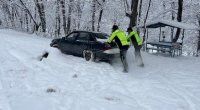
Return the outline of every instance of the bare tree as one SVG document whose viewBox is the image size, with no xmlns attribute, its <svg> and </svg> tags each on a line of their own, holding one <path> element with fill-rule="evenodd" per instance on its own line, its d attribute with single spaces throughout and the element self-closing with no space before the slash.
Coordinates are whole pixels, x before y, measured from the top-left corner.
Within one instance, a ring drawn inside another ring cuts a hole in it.
<svg viewBox="0 0 200 110">
<path fill-rule="evenodd" d="M 28 15 L 29 14 L 25 13 L 25 21 L 26 27 L 26 31 L 29 32 L 29 26 Z"/>
<path fill-rule="evenodd" d="M 37 23 L 33 17 L 33 16 L 30 11 L 27 7 L 22 0 L 19 0 L 21 4 L 23 7 L 23 8 L 28 15 L 29 15 L 32 20 L 34 24 L 35 29 L 34 30 L 34 31 L 38 31 L 39 27 L 38 23 Z"/>
<path fill-rule="evenodd" d="M 14 22 L 15 15 L 15 11 L 14 7 L 11 7 L 11 24 L 14 29 L 15 25 L 15 20 Z"/>
<path fill-rule="evenodd" d="M 132 0 L 131 3 L 131 11 L 130 12 L 126 12 L 126 16 L 129 17 L 130 20 L 129 27 L 132 27 L 136 26 L 137 22 L 138 12 L 138 6 L 139 0 Z M 127 7 L 126 6 L 127 10 L 129 6 L 127 0 L 124 0 L 124 4 L 125 3 Z"/>
<path fill-rule="evenodd" d="M 67 23 L 67 31 L 66 29 L 67 34 L 70 33 L 71 25 L 71 21 L 72 9 L 72 5 L 73 7 L 72 3 L 75 1 L 73 0 L 69 0 L 68 12 Z"/>
<path fill-rule="evenodd" d="M 42 32 L 46 32 L 46 25 L 45 12 L 44 7 L 43 0 L 35 0 L 35 5 L 36 3 L 37 10 L 39 14 L 40 20 L 41 22 Z"/>
<path fill-rule="evenodd" d="M 93 0 L 92 3 L 92 31 L 95 31 L 95 21 L 96 7 L 96 0 Z"/>
<path fill-rule="evenodd" d="M 197 56 L 199 56 L 200 54 L 200 28 L 199 31 L 198 41 L 197 52 Z M 200 26 L 200 11 L 197 16 L 198 20 L 199 28 Z"/>
<path fill-rule="evenodd" d="M 78 23 L 77 28 L 80 29 L 80 24 L 82 16 L 82 10 L 84 6 L 84 2 L 81 2 L 81 0 L 78 0 L 77 3 L 77 9 L 78 19 Z"/>
<path fill-rule="evenodd" d="M 139 7 L 139 14 L 137 22 L 138 26 L 140 24 L 142 11 L 142 6 L 143 0 L 140 0 Z"/>
<path fill-rule="evenodd" d="M 149 0 L 149 3 L 148 8 L 146 14 L 146 16 L 144 20 L 145 32 L 144 30 L 143 42 L 146 40 L 145 37 L 147 29 L 146 28 L 146 24 L 149 13 L 150 8 L 151 4 L 151 0 Z"/>
<path fill-rule="evenodd" d="M 55 31 L 55 35 L 57 38 L 60 34 L 60 25 L 61 21 L 60 16 L 60 0 L 57 0 L 56 3 L 56 24 Z"/>
<path fill-rule="evenodd" d="M 3 4 L 2 7 L 3 12 L 4 10 L 4 15 L 8 15 L 6 16 L 5 17 L 7 21 L 11 21 L 11 14 L 10 10 L 8 6 L 8 4 Z M 12 25 L 12 22 L 11 23 Z M 8 24 L 9 26 L 9 23 Z"/>
<path fill-rule="evenodd" d="M 183 0 L 178 0 L 178 10 L 177 21 L 180 22 L 182 21 L 182 17 L 183 7 Z M 179 38 L 181 31 L 181 30 L 179 27 L 176 32 L 175 39 L 174 37 L 173 42 L 177 42 L 177 41 Z"/>
<path fill-rule="evenodd" d="M 67 35 L 66 21 L 66 17 L 65 13 L 66 15 L 65 4 L 65 0 L 60 0 L 61 10 L 62 14 L 63 28 L 65 36 Z"/>
<path fill-rule="evenodd" d="M 101 1 L 104 3 L 101 3 L 97 0 L 97 2 L 100 6 L 101 9 L 100 10 L 99 16 L 98 20 L 97 31 L 100 31 L 100 24 L 102 19 L 104 8 L 103 10 L 104 6 L 103 8 L 105 2 L 107 1 L 103 0 Z"/>
</svg>

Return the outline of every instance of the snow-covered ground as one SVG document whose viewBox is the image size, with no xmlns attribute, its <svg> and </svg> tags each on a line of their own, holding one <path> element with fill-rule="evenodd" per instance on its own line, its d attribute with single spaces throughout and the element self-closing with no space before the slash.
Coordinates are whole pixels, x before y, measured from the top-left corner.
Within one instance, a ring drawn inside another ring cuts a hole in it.
<svg viewBox="0 0 200 110">
<path fill-rule="evenodd" d="M 121 64 L 118 60 L 113 66 L 103 62 L 97 63 L 91 62 L 87 62 L 82 58 L 62 54 L 59 50 L 49 47 L 51 39 L 43 38 L 10 30 L 1 29 L 0 32 L 0 110 L 200 110 L 200 58 L 188 57 L 177 57 L 173 58 L 151 55 L 146 53 L 142 53 L 145 64 L 145 68 L 137 67 L 134 62 L 133 53 L 133 49 L 131 48 L 128 53 L 128 61 L 130 70 L 129 73 L 123 73 Z M 41 62 L 36 59 L 46 50 L 50 53 L 48 58 Z M 52 89 L 53 91 L 47 92 Z"/>
</svg>

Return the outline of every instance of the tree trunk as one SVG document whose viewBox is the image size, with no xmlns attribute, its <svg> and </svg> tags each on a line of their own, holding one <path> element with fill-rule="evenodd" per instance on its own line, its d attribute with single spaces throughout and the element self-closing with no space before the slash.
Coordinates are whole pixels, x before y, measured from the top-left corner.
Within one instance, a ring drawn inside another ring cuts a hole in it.
<svg viewBox="0 0 200 110">
<path fill-rule="evenodd" d="M 70 31 L 71 27 L 71 23 L 72 19 L 71 21 L 72 8 L 73 5 L 72 4 L 74 0 L 69 0 L 70 3 L 69 4 L 68 12 L 67 23 L 67 34 L 69 34 L 71 30 Z"/>
<path fill-rule="evenodd" d="M 100 30 L 100 25 L 102 18 L 103 13 L 104 9 L 103 11 L 103 5 L 105 2 L 105 0 L 103 0 L 103 4 L 99 4 L 101 5 L 101 8 L 98 21 L 97 31 L 99 32 Z"/>
<path fill-rule="evenodd" d="M 149 0 L 149 3 L 146 15 L 144 22 L 145 29 L 143 38 L 143 42 L 146 40 L 145 37 L 147 29 L 146 28 L 146 23 L 148 16 L 151 4 L 151 0 Z"/>
<path fill-rule="evenodd" d="M 8 15 L 4 18 L 7 18 L 6 22 L 7 20 L 7 25 L 9 28 L 10 25 L 8 24 L 13 24 L 8 22 L 13 20 L 11 20 L 11 14 L 9 8 L 7 4 L 3 4 L 2 6 L 3 12 L 4 10 L 5 15 Z"/>
<path fill-rule="evenodd" d="M 67 35 L 66 21 L 66 17 L 65 13 L 66 15 L 65 6 L 65 0 L 61 0 L 60 2 L 61 6 L 62 17 L 63 23 L 63 28 L 65 36 Z"/>
<path fill-rule="evenodd" d="M 11 9 L 11 24 L 13 29 L 15 27 L 14 14 L 15 14 L 14 10 L 15 10 L 13 6 Z"/>
<path fill-rule="evenodd" d="M 29 14 L 25 13 L 25 19 L 26 27 L 26 31 L 29 32 L 29 24 L 28 19 L 28 15 Z"/>
<path fill-rule="evenodd" d="M 22 0 L 19 0 L 22 5 L 25 9 L 25 12 L 28 13 L 28 14 L 33 21 L 34 23 L 34 27 L 35 27 L 34 31 L 38 31 L 39 27 L 39 26 L 33 17 L 31 13 L 23 2 Z"/>
<path fill-rule="evenodd" d="M 42 31 L 42 32 L 46 32 L 46 25 L 45 12 L 43 2 L 42 1 L 44 0 L 35 0 L 35 2 L 39 15 L 41 23 Z"/>
<path fill-rule="evenodd" d="M 139 23 L 137 23 L 139 26 L 140 23 L 142 11 L 142 6 L 143 0 L 140 0 L 139 7 L 139 14 L 137 22 Z"/>
<path fill-rule="evenodd" d="M 82 9 L 80 0 L 78 0 L 77 3 L 77 7 L 78 11 L 77 9 L 78 17 L 78 27 L 76 28 L 80 29 L 80 26 L 82 14 Z"/>
<path fill-rule="evenodd" d="M 21 10 L 20 17 L 19 18 L 20 26 L 21 30 L 23 27 L 23 23 L 22 16 L 23 18 L 23 13 L 27 13 L 23 10 Z"/>
<path fill-rule="evenodd" d="M 103 9 L 101 9 L 100 12 L 98 22 L 97 30 L 99 33 L 100 29 L 100 24 L 102 17 L 103 13 Z"/>
<path fill-rule="evenodd" d="M 175 14 L 176 14 L 174 10 L 175 10 L 176 6 L 175 8 L 175 2 L 172 2 L 171 6 L 172 12 L 172 21 L 176 20 L 175 19 Z M 169 41 L 173 42 L 174 32 L 174 27 L 171 27 L 171 40 Z"/>
<path fill-rule="evenodd" d="M 130 18 L 130 20 L 129 27 L 133 27 L 136 26 L 137 22 L 138 8 L 138 4 L 139 0 L 132 0 L 131 5 L 131 13 L 126 13 L 126 16 Z"/>
<path fill-rule="evenodd" d="M 56 3 L 57 7 L 56 5 L 56 21 L 55 34 L 56 37 L 59 37 L 60 33 L 60 21 L 61 23 L 60 18 L 60 9 L 59 11 L 60 7 L 59 3 L 60 5 L 60 0 L 57 0 Z"/>
<path fill-rule="evenodd" d="M 198 42 L 197 55 L 198 57 L 200 54 L 200 29 L 199 31 Z M 200 27 L 200 17 L 198 21 L 199 25 Z"/>
<path fill-rule="evenodd" d="M 92 5 L 92 31 L 95 31 L 95 21 L 96 7 L 96 0 L 93 0 Z"/>
<path fill-rule="evenodd" d="M 179 4 L 178 11 L 177 21 L 180 22 L 182 21 L 182 17 L 183 5 L 183 0 L 178 0 L 178 6 Z M 177 42 L 179 38 L 181 31 L 180 27 L 179 29 L 178 27 L 174 40 L 173 38 L 173 42 Z"/>
</svg>

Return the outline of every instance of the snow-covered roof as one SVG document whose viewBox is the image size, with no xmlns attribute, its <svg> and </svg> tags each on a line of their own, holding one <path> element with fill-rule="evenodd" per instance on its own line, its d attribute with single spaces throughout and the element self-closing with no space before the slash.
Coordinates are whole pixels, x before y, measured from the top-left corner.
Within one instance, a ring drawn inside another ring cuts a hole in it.
<svg viewBox="0 0 200 110">
<path fill-rule="evenodd" d="M 178 28 L 190 30 L 200 30 L 200 27 L 196 26 L 197 25 L 188 24 L 180 22 L 169 20 L 156 20 L 158 21 L 154 21 L 146 24 L 146 27 L 147 28 L 156 28 L 168 26 Z M 144 28 L 145 26 L 143 25 L 144 26 L 140 26 L 137 28 Z"/>
</svg>

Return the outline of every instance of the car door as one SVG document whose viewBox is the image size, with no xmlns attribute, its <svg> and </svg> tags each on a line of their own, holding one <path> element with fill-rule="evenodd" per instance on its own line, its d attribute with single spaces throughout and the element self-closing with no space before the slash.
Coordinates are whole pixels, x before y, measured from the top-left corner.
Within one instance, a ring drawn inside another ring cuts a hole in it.
<svg viewBox="0 0 200 110">
<path fill-rule="evenodd" d="M 74 49 L 73 51 L 73 45 L 75 41 L 75 40 L 79 33 L 77 32 L 73 32 L 71 33 L 61 40 L 60 45 L 60 47 L 61 51 L 71 54 L 73 54 Z"/>
<path fill-rule="evenodd" d="M 94 51 L 98 50 L 98 45 L 99 47 L 95 34 L 93 33 L 91 33 L 89 37 L 89 43 L 88 47 L 89 49 Z"/>
<path fill-rule="evenodd" d="M 73 45 L 73 47 L 74 53 L 78 55 L 82 55 L 83 51 L 88 49 L 88 45 L 89 41 L 87 40 L 89 40 L 89 36 L 90 34 L 86 32 L 79 32 L 79 33 Z"/>
</svg>

